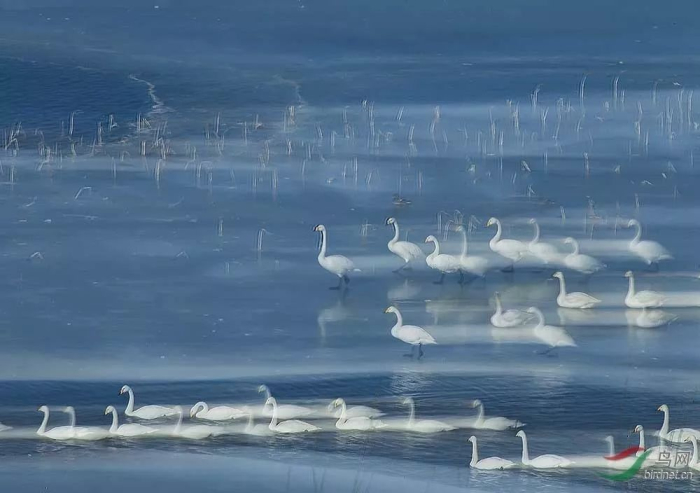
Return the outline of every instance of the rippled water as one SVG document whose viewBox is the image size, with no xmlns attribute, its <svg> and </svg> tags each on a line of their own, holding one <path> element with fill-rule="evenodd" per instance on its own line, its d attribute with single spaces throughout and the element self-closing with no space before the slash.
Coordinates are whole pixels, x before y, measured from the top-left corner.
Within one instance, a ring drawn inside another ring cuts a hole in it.
<svg viewBox="0 0 700 493">
<path fill-rule="evenodd" d="M 364 4 L 364 17 L 335 2 L 340 22 L 320 3 L 202 8 L 163 1 L 158 9 L 133 2 L 112 8 L 100 3 L 66 8 L 31 2 L 23 9 L 2 5 L 0 24 L 8 35 L 0 44 L 0 124 L 6 137 L 22 122 L 17 145 L 0 150 L 2 244 L 0 290 L 0 421 L 14 429 L 0 433 L 0 483 L 16 490 L 99 491 L 200 488 L 210 491 L 450 491 L 466 487 L 479 491 L 594 491 L 631 488 L 641 491 L 690 491 L 698 480 L 609 482 L 593 470 L 484 472 L 469 469 L 471 432 L 478 436 L 481 455 L 519 459 L 522 444 L 514 431 L 459 430 L 425 435 L 399 431 L 339 432 L 329 418 L 310 419 L 323 429 L 313 435 L 257 437 L 242 435 L 236 424 L 220 436 L 195 441 L 166 437 L 55 442 L 36 437 L 42 403 L 51 407 L 51 426 L 68 424 L 61 408 L 74 405 L 80 426 L 108 427 L 107 404 L 123 410 L 127 399 L 117 393 L 125 382 L 133 386 L 138 404 L 191 405 L 198 401 L 261 407 L 257 386 L 265 382 L 280 402 L 323 408 L 336 397 L 382 410 L 386 421 L 406 419 L 405 395 L 415 398 L 417 416 L 456 424 L 475 415 L 470 401 L 482 399 L 488 416 L 506 416 L 526 423 L 531 454 L 607 455 L 606 435 L 614 435 L 617 451 L 638 443 L 633 428 L 641 423 L 649 434 L 662 425 L 661 403 L 671 406 L 671 427 L 698 427 L 697 328 L 700 317 L 696 151 L 698 137 L 692 91 L 699 75 L 692 59 L 680 57 L 695 35 L 673 8 L 630 13 L 605 6 L 613 20 L 629 15 L 627 30 L 605 19 L 580 47 L 568 35 L 544 34 L 539 7 L 517 15 L 518 7 L 501 1 L 498 18 L 480 5 L 406 9 L 392 4 L 396 17 Z M 511 275 L 488 249 L 490 215 L 502 219 L 507 238 L 531 239 L 530 217 L 538 218 L 543 240 L 568 253 L 563 237 L 577 237 L 583 252 L 600 258 L 608 268 L 589 278 L 565 269 L 569 289 L 587 291 L 602 300 L 600 307 L 586 312 L 556 308 L 555 266 L 519 264 Z M 439 237 L 444 251 L 458 255 L 462 241 L 447 223 L 471 224 L 468 252 L 487 256 L 494 266 L 485 279 L 459 285 L 455 275 L 436 286 L 437 275 L 423 266 L 396 275 L 400 262 L 385 249 L 392 232 L 383 221 L 396 216 L 406 237 L 419 244 L 429 233 Z M 489 323 L 495 290 L 508 308 L 540 307 L 548 324 L 562 326 L 578 345 L 550 350 L 527 329 L 493 329 Z M 623 307 L 627 269 L 636 271 L 638 287 L 669 294 L 664 310 L 674 321 L 652 330 L 636 326 L 641 312 Z M 337 281 L 318 266 L 315 224 L 328 227 L 330 253 L 348 255 L 359 269 L 346 291 L 329 290 Z M 395 318 L 382 312 L 393 303 L 408 323 L 422 326 L 438 340 L 420 361 L 403 357 L 408 348 L 389 335 Z M 674 254 L 657 271 L 628 253 L 631 217 L 643 223 L 644 238 L 659 241 Z M 571 10 L 551 9 L 549 21 L 558 26 L 579 7 L 565 1 Z M 136 114 L 141 114 L 151 129 L 137 133 Z M 156 421 L 166 436 L 176 421 Z M 30 39 L 15 26 L 36 25 Z M 75 110 L 73 143 L 68 135 L 71 112 Z M 465 54 L 455 47 L 455 39 L 472 48 Z M 393 205 L 395 192 L 412 204 Z M 541 83 L 535 107 L 530 96 Z"/>
</svg>

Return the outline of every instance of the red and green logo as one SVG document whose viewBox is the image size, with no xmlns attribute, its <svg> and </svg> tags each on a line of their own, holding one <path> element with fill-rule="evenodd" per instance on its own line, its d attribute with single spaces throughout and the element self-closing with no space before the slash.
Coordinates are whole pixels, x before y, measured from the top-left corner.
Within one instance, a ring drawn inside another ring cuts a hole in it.
<svg viewBox="0 0 700 493">
<path fill-rule="evenodd" d="M 642 467 L 645 461 L 651 452 L 651 450 L 647 450 L 637 457 L 637 458 L 629 468 L 617 474 L 609 474 L 599 473 L 600 476 L 610 480 L 620 482 L 629 480 L 637 474 Z M 643 450 L 640 448 L 635 446 L 624 450 L 613 456 L 606 457 L 606 459 L 613 461 L 619 461 L 631 456 Z"/>
</svg>

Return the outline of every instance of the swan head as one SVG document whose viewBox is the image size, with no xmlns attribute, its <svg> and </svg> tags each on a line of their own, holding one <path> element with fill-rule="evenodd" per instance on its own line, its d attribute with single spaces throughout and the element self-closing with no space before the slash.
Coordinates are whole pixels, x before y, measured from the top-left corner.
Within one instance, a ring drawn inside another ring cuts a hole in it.
<svg viewBox="0 0 700 493">
<path fill-rule="evenodd" d="M 111 406 L 107 406 L 104 412 L 104 415 L 107 415 L 111 413 L 116 411 L 117 410 L 113 407 L 115 406 L 109 405 Z"/>
<path fill-rule="evenodd" d="M 265 385 L 264 384 L 259 386 L 257 392 L 260 393 L 266 392 L 269 391 L 269 388 Z"/>
<path fill-rule="evenodd" d="M 342 406 L 342 405 L 344 402 L 345 401 L 341 398 L 335 398 L 328 406 L 328 410 L 331 410 L 336 407 Z"/>
<path fill-rule="evenodd" d="M 394 225 L 396 223 L 396 219 L 392 217 L 390 217 L 386 219 L 385 224 L 388 225 Z"/>
<path fill-rule="evenodd" d="M 571 237 L 568 237 L 563 240 L 563 242 L 566 244 L 575 244 L 576 240 L 575 239 Z"/>
<path fill-rule="evenodd" d="M 482 405 L 482 402 L 478 399 L 474 399 L 472 403 L 472 408 L 474 408 L 478 407 Z"/>
<path fill-rule="evenodd" d="M 537 222 L 535 218 L 532 218 L 528 220 L 528 223 L 531 224 L 537 224 Z"/>
<path fill-rule="evenodd" d="M 270 397 L 266 399 L 265 406 L 271 405 L 275 406 L 276 405 L 276 401 L 274 397 Z"/>
<path fill-rule="evenodd" d="M 324 225 L 320 224 L 318 225 L 316 225 L 313 229 L 313 231 L 318 232 L 322 232 L 326 231 L 326 229 Z"/>
<path fill-rule="evenodd" d="M 395 313 L 399 310 L 396 307 L 392 306 L 389 307 L 384 310 L 385 315 L 386 314 L 391 313 Z"/>
<path fill-rule="evenodd" d="M 73 407 L 71 406 L 66 406 L 63 410 L 64 413 L 73 414 L 75 414 L 75 411 Z"/>
<path fill-rule="evenodd" d="M 633 273 L 632 271 L 628 271 L 623 275 L 627 278 L 629 278 L 633 277 Z"/>
<path fill-rule="evenodd" d="M 551 276 L 554 278 L 563 279 L 563 273 L 561 271 L 557 271 Z"/>
<path fill-rule="evenodd" d="M 640 433 L 643 432 L 644 429 L 642 425 L 637 425 L 634 429 L 633 431 L 636 433 Z"/>
<path fill-rule="evenodd" d="M 530 307 L 526 309 L 526 312 L 532 314 L 540 314 L 541 312 L 538 308 L 534 307 Z"/>
<path fill-rule="evenodd" d="M 407 405 L 413 405 L 414 403 L 414 401 L 412 397 L 406 397 L 402 400 L 402 404 Z"/>
<path fill-rule="evenodd" d="M 127 385 L 125 385 L 120 389 L 119 394 L 120 395 L 130 392 L 129 391 L 132 389 Z"/>
<path fill-rule="evenodd" d="M 201 402 L 196 403 L 191 409 L 189 414 L 191 418 L 195 416 L 199 411 L 200 409 L 204 409 L 205 405 L 204 401 L 199 401 Z"/>
<path fill-rule="evenodd" d="M 493 225 L 498 223 L 498 219 L 494 217 L 492 217 L 487 221 L 486 226 L 487 227 L 489 227 Z"/>
<path fill-rule="evenodd" d="M 48 406 L 44 405 L 43 405 L 38 408 L 38 412 L 48 413 L 49 411 L 49 410 Z"/>
<path fill-rule="evenodd" d="M 472 443 L 476 443 L 476 437 L 473 435 L 469 437 L 468 441 Z"/>
<path fill-rule="evenodd" d="M 437 243 L 437 240 L 435 236 L 433 235 L 429 235 L 425 240 L 424 242 L 427 243 L 434 242 L 432 243 Z"/>
<path fill-rule="evenodd" d="M 669 410 L 669 409 L 668 405 L 664 404 L 657 408 L 657 411 L 664 412 L 668 412 Z"/>
<path fill-rule="evenodd" d="M 638 226 L 640 225 L 639 221 L 635 219 L 631 219 L 627 224 L 627 227 Z"/>
<path fill-rule="evenodd" d="M 522 430 L 521 430 L 516 433 L 516 437 L 525 438 L 526 436 L 524 431 Z"/>
</svg>

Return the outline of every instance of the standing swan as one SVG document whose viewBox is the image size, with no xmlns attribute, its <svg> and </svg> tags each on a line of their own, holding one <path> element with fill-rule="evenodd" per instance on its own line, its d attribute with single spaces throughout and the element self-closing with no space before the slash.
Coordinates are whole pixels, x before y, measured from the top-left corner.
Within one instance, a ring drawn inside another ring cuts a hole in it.
<svg viewBox="0 0 700 493">
<path fill-rule="evenodd" d="M 111 413 L 112 417 L 112 424 L 109 430 L 109 433 L 116 436 L 127 437 L 133 437 L 151 434 L 157 431 L 155 428 L 153 428 L 139 424 L 124 424 L 120 426 L 118 422 L 118 414 L 115 407 L 110 405 L 105 410 L 104 414 L 107 415 Z"/>
<path fill-rule="evenodd" d="M 472 443 L 472 457 L 469 466 L 472 468 L 484 470 L 501 470 L 515 467 L 515 463 L 509 460 L 503 459 L 499 457 L 491 457 L 480 460 L 478 456 L 477 440 L 475 436 L 471 436 L 468 441 Z"/>
<path fill-rule="evenodd" d="M 446 431 L 450 431 L 456 429 L 455 427 L 443 422 L 435 420 L 415 420 L 415 405 L 414 401 L 411 397 L 407 397 L 403 400 L 403 404 L 409 406 L 410 410 L 409 418 L 405 425 L 405 429 L 416 432 L 425 433 L 433 433 Z"/>
<path fill-rule="evenodd" d="M 478 277 L 483 277 L 489 266 L 487 258 L 471 255 L 467 255 L 468 246 L 467 241 L 467 233 L 465 227 L 461 225 L 456 230 L 461 232 L 463 241 L 461 254 L 459 258 L 460 270 L 460 281 L 463 281 L 463 273 L 466 272 Z"/>
<path fill-rule="evenodd" d="M 573 251 L 564 257 L 564 262 L 565 266 L 573 270 L 586 274 L 592 274 L 606 267 L 605 264 L 590 256 L 579 253 L 579 244 L 573 237 L 567 237 L 564 241 L 564 243 L 573 245 Z"/>
<path fill-rule="evenodd" d="M 559 279 L 560 288 L 560 292 L 556 299 L 558 306 L 565 308 L 573 308 L 586 309 L 594 307 L 594 306 L 602 301 L 582 292 L 567 293 L 564 276 L 562 272 L 555 272 L 552 277 Z"/>
<path fill-rule="evenodd" d="M 134 409 L 134 394 L 132 390 L 128 385 L 124 385 L 119 392 L 120 396 L 127 392 L 129 396 L 128 404 L 125 410 L 125 415 L 131 417 L 148 420 L 164 417 L 173 416 L 177 414 L 177 409 L 155 405 L 144 406 L 138 409 Z"/>
<path fill-rule="evenodd" d="M 516 420 L 509 419 L 504 417 L 497 417 L 485 418 L 484 413 L 484 407 L 482 402 L 478 398 L 471 403 L 474 408 L 478 408 L 478 413 L 473 425 L 474 429 L 501 431 L 511 428 L 518 428 L 524 426 L 524 424 Z"/>
<path fill-rule="evenodd" d="M 73 426 L 65 426 L 55 427 L 49 430 L 46 430 L 50 414 L 49 408 L 45 405 L 43 405 L 37 410 L 43 413 L 43 419 L 41 425 L 37 431 L 37 435 L 55 440 L 65 440 L 74 438 L 75 435 Z"/>
<path fill-rule="evenodd" d="M 239 409 L 227 406 L 218 406 L 210 409 L 206 402 L 200 401 L 193 406 L 190 411 L 190 417 L 195 417 L 199 419 L 214 421 L 224 421 L 236 419 L 244 416 L 247 414 Z"/>
<path fill-rule="evenodd" d="M 422 348 L 423 344 L 437 344 L 434 338 L 426 331 L 421 327 L 410 325 L 403 325 L 402 315 L 396 307 L 390 306 L 383 313 L 395 313 L 397 320 L 391 331 L 392 336 L 412 346 L 411 354 L 406 356 L 413 357 L 414 348 L 418 345 L 418 360 L 424 355 Z"/>
<path fill-rule="evenodd" d="M 649 265 L 655 264 L 658 268 L 659 261 L 673 259 L 673 256 L 661 245 L 654 241 L 641 241 L 641 225 L 638 220 L 633 219 L 628 222 L 627 227 L 636 227 L 636 234 L 630 242 L 629 247 L 630 252 L 641 258 Z"/>
<path fill-rule="evenodd" d="M 563 329 L 560 327 L 545 325 L 544 317 L 541 311 L 535 307 L 530 307 L 526 311 L 536 316 L 538 321 L 533 330 L 536 337 L 546 344 L 550 346 L 550 349 L 544 352 L 546 353 L 558 347 L 576 347 L 577 345 L 573 338 Z"/>
<path fill-rule="evenodd" d="M 502 226 L 500 220 L 494 217 L 491 217 L 486 224 L 486 228 L 495 224 L 497 228 L 496 233 L 489 243 L 491 250 L 501 256 L 511 261 L 511 265 L 507 270 L 511 271 L 514 267 L 514 263 L 522 259 L 528 250 L 527 246 L 521 241 L 509 239 L 501 239 L 502 233 Z"/>
<path fill-rule="evenodd" d="M 387 243 L 388 250 L 404 260 L 404 264 L 393 272 L 398 272 L 408 267 L 415 260 L 423 259 L 425 256 L 423 252 L 419 246 L 411 242 L 405 241 L 399 241 L 399 235 L 400 235 L 398 222 L 395 218 L 389 217 L 386 221 L 386 225 L 391 225 L 394 229 L 394 237 Z"/>
<path fill-rule="evenodd" d="M 336 407 L 341 407 L 341 412 L 338 420 L 336 423 L 336 428 L 342 430 L 359 430 L 363 431 L 376 429 L 377 428 L 381 428 L 385 426 L 380 420 L 372 420 L 371 418 L 363 416 L 361 417 L 355 417 L 349 418 L 347 415 L 347 410 L 345 401 L 341 398 L 337 398 L 329 404 L 328 408 L 331 410 Z"/>
<path fill-rule="evenodd" d="M 528 251 L 540 260 L 545 264 L 549 264 L 550 262 L 554 262 L 559 259 L 560 255 L 556 247 L 550 244 L 546 243 L 540 241 L 540 228 L 535 218 L 531 218 L 528 222 L 534 226 L 534 237 L 528 244 Z"/>
<path fill-rule="evenodd" d="M 666 296 L 658 292 L 647 290 L 636 292 L 635 287 L 635 279 L 632 271 L 627 271 L 624 276 L 629 279 L 628 290 L 625 300 L 625 304 L 630 308 L 653 308 L 662 306 L 666 300 Z"/>
<path fill-rule="evenodd" d="M 670 417 L 669 405 L 663 404 L 656 410 L 664 413 L 664 418 L 662 426 L 659 432 L 659 437 L 664 440 L 675 443 L 681 443 L 690 437 L 694 437 L 700 440 L 700 431 L 690 428 L 680 428 L 669 431 L 670 423 L 669 425 Z"/>
<path fill-rule="evenodd" d="M 503 311 L 499 292 L 495 292 L 494 295 L 496 307 L 496 312 L 491 317 L 490 321 L 493 326 L 499 328 L 506 328 L 515 327 L 524 324 L 532 318 L 529 314 L 523 311 L 514 309 Z"/>
<path fill-rule="evenodd" d="M 452 255 L 444 254 L 440 254 L 440 246 L 436 236 L 430 235 L 425 239 L 425 243 L 434 243 L 434 251 L 426 257 L 426 262 L 429 267 L 442 273 L 440 280 L 435 282 L 437 284 L 441 284 L 444 280 L 446 274 L 449 274 L 459 272 L 461 266 L 459 260 Z"/>
<path fill-rule="evenodd" d="M 307 416 L 315 412 L 311 409 L 306 407 L 294 405 L 276 405 L 278 419 L 290 419 Z M 258 388 L 258 393 L 265 393 L 266 401 L 263 407 L 262 416 L 267 417 L 272 417 L 273 413 L 273 409 L 269 404 L 269 400 L 272 396 L 269 388 L 265 385 L 260 385 Z"/>
<path fill-rule="evenodd" d="M 333 287 L 330 289 L 340 289 L 344 284 L 347 285 L 350 281 L 348 273 L 356 270 L 352 261 L 346 257 L 339 255 L 326 256 L 327 244 L 327 235 L 325 225 L 316 225 L 313 230 L 321 234 L 321 248 L 318 257 L 318 261 L 322 268 L 335 275 L 339 278 L 339 283 L 337 287 Z"/>
<path fill-rule="evenodd" d="M 548 454 L 542 455 L 532 459 L 529 458 L 528 443 L 525 431 L 521 430 L 515 435 L 522 439 L 522 463 L 523 465 L 539 469 L 547 469 L 567 467 L 571 464 L 570 460 L 558 455 Z"/>
<path fill-rule="evenodd" d="M 281 433 L 297 433 L 313 431 L 318 431 L 320 428 L 311 424 L 295 419 L 283 421 L 278 423 L 277 404 L 274 397 L 269 397 L 266 402 L 266 405 L 272 405 L 272 419 L 269 425 L 269 429 L 274 432 Z"/>
</svg>

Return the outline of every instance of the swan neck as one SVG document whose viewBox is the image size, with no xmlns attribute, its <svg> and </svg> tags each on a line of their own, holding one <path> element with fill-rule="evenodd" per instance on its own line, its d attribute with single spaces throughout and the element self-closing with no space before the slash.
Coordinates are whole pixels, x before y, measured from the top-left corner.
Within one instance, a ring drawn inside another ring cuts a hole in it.
<svg viewBox="0 0 700 493">
<path fill-rule="evenodd" d="M 522 456 L 521 461 L 524 465 L 525 464 L 529 463 L 529 454 L 527 438 L 525 434 L 523 434 L 522 436 L 521 434 L 523 450 L 522 451 Z"/>
<path fill-rule="evenodd" d="M 476 437 L 472 442 L 472 457 L 470 462 L 470 466 L 473 467 L 477 464 L 478 460 L 478 451 Z"/>
<path fill-rule="evenodd" d="M 71 428 L 75 427 L 76 423 L 76 416 L 75 412 L 73 408 L 68 408 L 67 413 L 69 416 L 69 425 Z"/>
<path fill-rule="evenodd" d="M 410 409 L 408 422 L 408 426 L 411 427 L 413 426 L 415 419 L 415 406 L 412 400 L 409 404 Z"/>
<path fill-rule="evenodd" d="M 538 309 L 535 313 L 537 317 L 538 321 L 537 326 L 539 327 L 544 326 L 545 321 L 542 312 L 539 310 Z"/>
<path fill-rule="evenodd" d="M 254 425 L 254 420 L 253 413 L 251 410 L 248 415 L 248 419 L 246 429 L 246 431 L 250 431 L 252 430 Z"/>
<path fill-rule="evenodd" d="M 608 436 L 606 439 L 606 440 L 608 443 L 609 449 L 608 447 L 609 452 L 609 456 L 614 456 L 615 454 L 614 441 L 612 436 Z"/>
<path fill-rule="evenodd" d="M 477 418 L 477 421 L 482 421 L 484 418 L 484 408 L 483 404 L 480 403 L 478 406 Z"/>
<path fill-rule="evenodd" d="M 326 231 L 322 229 L 321 234 L 321 249 L 318 256 L 319 259 L 322 259 L 326 257 L 327 243 Z"/>
<path fill-rule="evenodd" d="M 662 426 L 660 432 L 660 436 L 668 434 L 670 425 L 669 421 L 670 421 L 669 411 L 666 409 L 663 410 L 664 416 L 664 418 Z"/>
<path fill-rule="evenodd" d="M 643 449 L 637 453 L 637 455 L 641 455 L 641 454 L 645 449 L 645 433 L 643 427 L 639 432 L 640 437 L 639 442 L 639 449 Z"/>
<path fill-rule="evenodd" d="M 700 459 L 698 455 L 698 442 L 696 437 L 692 437 L 691 439 L 693 446 L 693 454 L 691 462 L 692 465 L 697 465 Z"/>
<path fill-rule="evenodd" d="M 111 409 L 112 418 L 112 422 L 111 426 L 109 430 L 110 433 L 116 433 L 118 429 L 118 415 L 116 409 L 112 408 L 114 409 Z"/>
<path fill-rule="evenodd" d="M 561 297 L 562 296 L 566 296 L 567 293 L 566 290 L 565 280 L 563 276 L 559 278 L 560 290 Z"/>
<path fill-rule="evenodd" d="M 398 223 L 394 222 L 393 224 L 394 230 L 394 235 L 392 239 L 390 240 L 389 245 L 392 245 L 396 243 L 399 239 L 400 234 L 399 230 L 399 226 Z"/>
<path fill-rule="evenodd" d="M 49 417 L 49 411 L 47 410 L 42 410 L 44 415 L 43 418 L 42 422 L 38 430 L 37 429 L 37 434 L 42 435 L 46 432 L 46 428 L 48 423 Z"/>
<path fill-rule="evenodd" d="M 178 415 L 178 420 L 174 430 L 174 434 L 178 435 L 181 431 L 183 420 L 183 413 L 182 409 L 180 409 Z"/>
<path fill-rule="evenodd" d="M 398 310 L 394 312 L 396 316 L 397 320 L 395 326 L 395 328 L 399 328 L 403 325 L 403 321 L 401 313 Z"/>
<path fill-rule="evenodd" d="M 496 220 L 495 223 L 497 228 L 496 232 L 494 236 L 490 241 L 490 245 L 493 245 L 499 241 L 500 241 L 502 234 L 502 227 L 500 221 Z"/>
<path fill-rule="evenodd" d="M 629 279 L 628 296 L 631 297 L 635 295 L 635 280 L 633 275 L 630 275 Z"/>
<path fill-rule="evenodd" d="M 276 427 L 278 423 L 278 419 L 277 404 L 275 399 L 273 398 L 269 398 L 272 406 L 272 418 L 269 427 L 272 430 Z"/>
<path fill-rule="evenodd" d="M 501 296 L 497 295 L 495 297 L 496 309 L 496 313 L 497 315 L 501 315 L 502 313 L 502 307 L 500 297 Z"/>
<path fill-rule="evenodd" d="M 437 239 L 436 239 L 433 241 L 434 245 L 434 249 L 433 253 L 430 254 L 431 259 L 432 258 L 440 254 L 440 247 L 439 243 Z"/>
<path fill-rule="evenodd" d="M 572 255 L 579 255 L 579 245 L 577 241 L 575 240 L 574 239 L 572 243 L 573 249 Z"/>
<path fill-rule="evenodd" d="M 467 257 L 468 247 L 467 239 L 467 235 L 466 231 L 462 228 L 462 238 L 463 236 L 462 246 L 461 257 L 463 258 Z"/>
<path fill-rule="evenodd" d="M 125 409 L 125 414 L 129 415 L 129 414 L 133 413 L 134 409 L 134 394 L 133 392 L 129 387 L 128 392 L 129 398 L 126 410 Z"/>
<path fill-rule="evenodd" d="M 636 229 L 635 235 L 631 241 L 631 245 L 634 245 L 638 243 L 641 239 L 641 226 L 639 223 L 635 223 L 635 231 Z"/>
<path fill-rule="evenodd" d="M 537 243 L 539 241 L 540 237 L 540 228 L 538 223 L 536 222 L 533 224 L 534 228 L 534 236 L 531 242 L 533 244 Z"/>
</svg>

